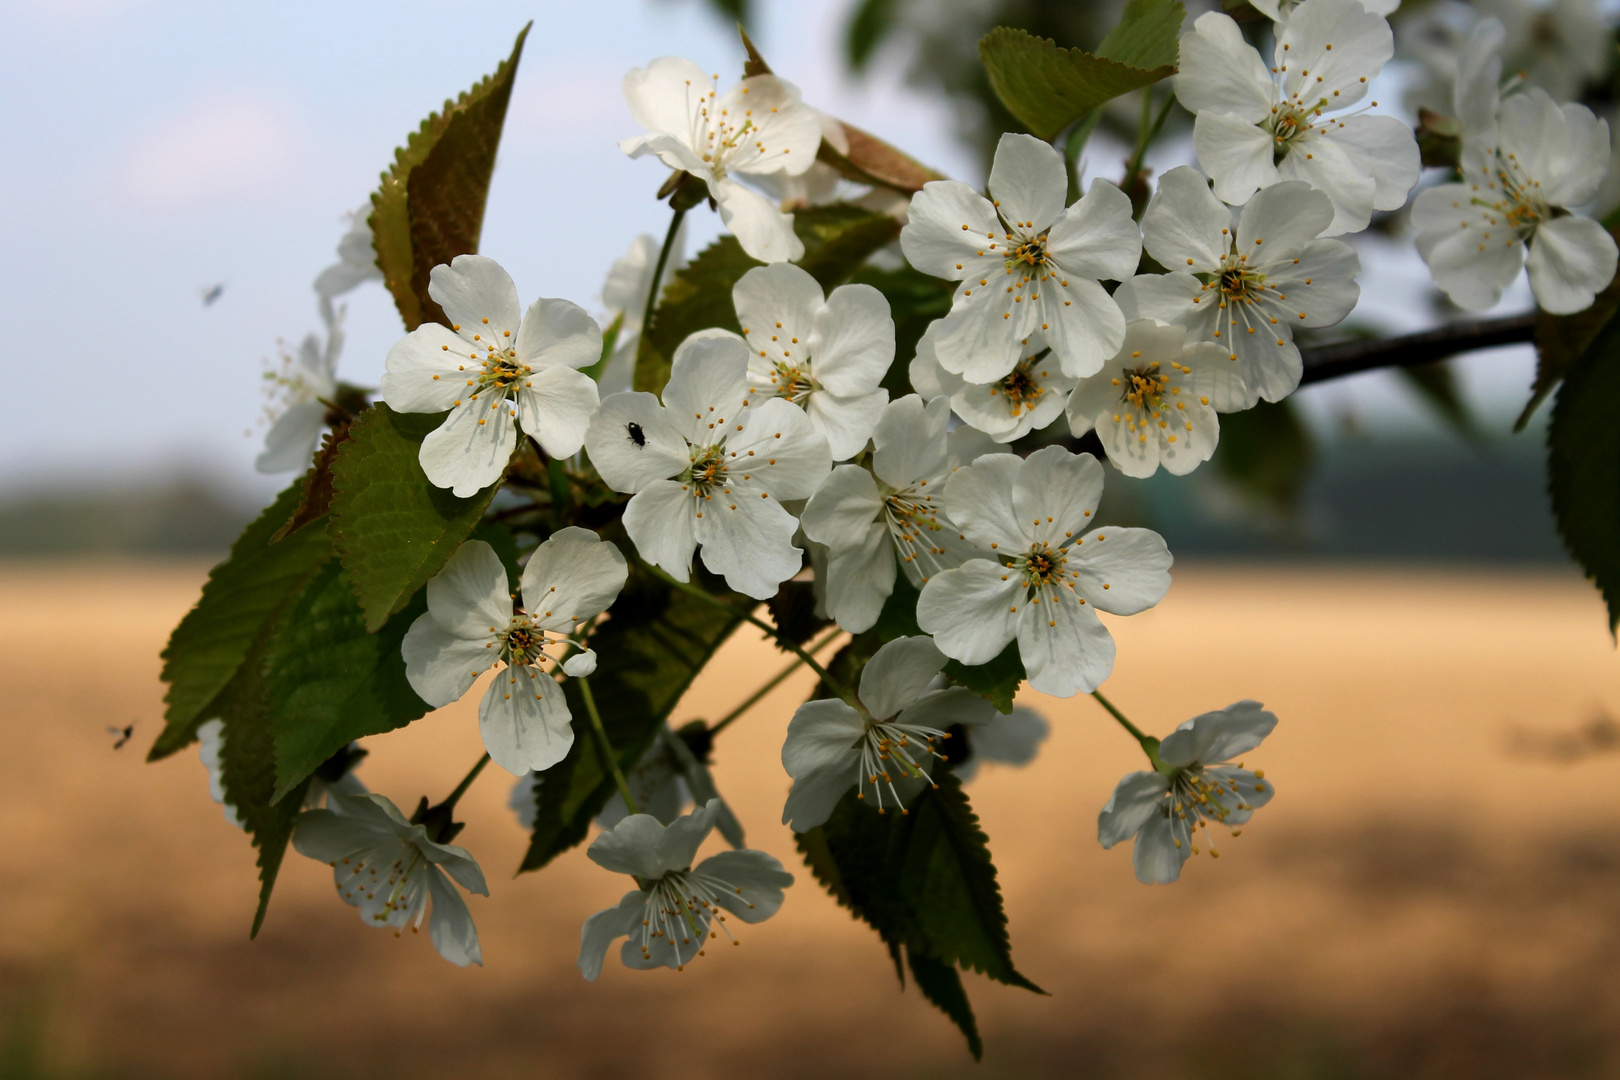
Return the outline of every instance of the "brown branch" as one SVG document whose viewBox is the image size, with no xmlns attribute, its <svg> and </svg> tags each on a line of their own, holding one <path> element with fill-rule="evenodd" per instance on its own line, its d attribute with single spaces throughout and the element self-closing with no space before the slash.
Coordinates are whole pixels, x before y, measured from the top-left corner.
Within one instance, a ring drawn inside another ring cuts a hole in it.
<svg viewBox="0 0 1620 1080">
<path fill-rule="evenodd" d="M 1436 329 L 1392 338 L 1355 340 L 1301 350 L 1303 365 L 1302 385 L 1338 378 L 1380 368 L 1415 366 L 1439 361 L 1460 353 L 1506 345 L 1527 343 L 1533 340 L 1536 315 L 1534 311 L 1518 315 L 1446 325 Z"/>
</svg>

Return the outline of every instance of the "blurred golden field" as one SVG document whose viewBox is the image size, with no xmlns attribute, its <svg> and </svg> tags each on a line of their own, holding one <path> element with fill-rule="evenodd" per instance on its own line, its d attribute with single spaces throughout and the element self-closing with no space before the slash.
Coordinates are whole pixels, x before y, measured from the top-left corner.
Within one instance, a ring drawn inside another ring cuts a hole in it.
<svg viewBox="0 0 1620 1080">
<path fill-rule="evenodd" d="M 1620 715 L 1620 669 L 1597 594 L 1572 572 L 1178 567 L 1168 600 L 1144 616 L 1113 620 L 1120 660 L 1106 691 L 1140 725 L 1160 733 L 1198 712 L 1255 696 L 1283 718 L 1276 734 L 1253 756 L 1280 793 L 1215 863 L 1200 855 L 1174 888 L 1137 885 L 1126 848 L 1104 853 L 1095 843 L 1095 813 L 1140 754 L 1092 700 L 1025 699 L 1052 721 L 1053 735 L 1029 769 L 986 768 L 969 789 L 995 850 L 1019 965 L 1050 997 L 967 978 L 986 1041 L 985 1063 L 974 1065 L 957 1033 L 912 990 L 901 994 L 884 948 L 815 886 L 778 819 L 787 783 L 777 757 L 787 718 L 810 684 L 802 672 L 727 733 L 716 749 L 717 779 L 758 845 L 799 874 L 782 914 L 677 974 L 608 968 L 593 986 L 573 969 L 581 921 L 628 887 L 574 851 L 542 874 L 511 878 L 526 839 L 506 807 L 509 780 L 491 768 L 463 802 L 465 843 L 483 863 L 494 895 L 471 899 L 488 966 L 459 971 L 437 958 L 425 938 L 370 931 L 335 898 L 327 868 L 290 853 L 261 938 L 246 939 L 256 891 L 252 848 L 211 802 L 194 750 L 153 767 L 141 763 L 161 717 L 158 650 L 201 586 L 202 564 L 54 562 L 0 564 L 0 814 L 1 1077 L 592 1077 L 1579 1077 L 1620 1075 L 1620 755 L 1599 715 Z M 371 743 L 361 778 L 403 805 L 445 794 L 481 751 L 472 699 Z M 734 640 L 676 713 L 677 721 L 723 713 L 782 662 L 769 644 Z M 138 721 L 133 744 L 115 753 L 107 727 Z"/>
</svg>

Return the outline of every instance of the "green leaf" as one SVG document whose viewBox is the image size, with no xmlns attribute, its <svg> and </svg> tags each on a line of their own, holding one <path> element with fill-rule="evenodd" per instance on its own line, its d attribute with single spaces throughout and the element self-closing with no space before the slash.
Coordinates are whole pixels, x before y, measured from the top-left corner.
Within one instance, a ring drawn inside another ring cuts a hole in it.
<svg viewBox="0 0 1620 1080">
<path fill-rule="evenodd" d="M 1180 0 L 1128 0 L 1120 24 L 1109 34 L 1095 56 L 1078 49 L 1060 48 L 1052 41 L 1010 27 L 998 27 L 980 41 L 979 52 L 992 87 L 1002 104 L 1037 137 L 1050 141 L 1071 124 L 1115 97 L 1148 86 L 1175 73 L 1178 61 L 1179 31 L 1185 12 Z"/>
<path fill-rule="evenodd" d="M 1594 340 L 1589 350 L 1568 369 L 1557 395 L 1548 430 L 1548 469 L 1550 494 L 1556 523 L 1569 551 L 1597 586 L 1607 606 L 1611 633 L 1620 625 L 1620 428 L 1616 427 L 1607 406 L 1620 395 L 1620 322 L 1612 322 Z"/>
<path fill-rule="evenodd" d="M 893 27 L 897 4 L 895 0 L 860 0 L 850 15 L 845 30 L 845 52 L 847 63 L 852 71 L 861 72 Z"/>
<path fill-rule="evenodd" d="M 1456 433 L 1468 439 L 1476 440 L 1482 437 L 1481 429 L 1462 394 L 1453 368 L 1449 362 L 1440 361 L 1416 366 L 1401 366 L 1394 369 L 1402 379 L 1422 397 Z"/>
<path fill-rule="evenodd" d="M 628 772 L 643 756 L 685 691 L 730 633 L 742 622 L 740 618 L 678 591 L 636 568 L 611 612 L 612 616 L 590 640 L 601 660 L 590 682 L 606 731 L 622 771 Z M 536 870 L 585 838 L 590 822 L 615 790 L 611 775 L 603 766 L 575 680 L 563 681 L 575 725 L 576 738 L 565 760 L 544 773 L 536 792 L 537 818 L 520 871 Z"/>
<path fill-rule="evenodd" d="M 1620 305 L 1620 275 L 1616 276 L 1587 309 L 1570 315 L 1553 315 L 1538 309 L 1534 334 L 1538 363 L 1532 395 L 1515 424 L 1515 431 L 1523 430 L 1533 413 L 1558 384 L 1572 364 L 1587 352 L 1598 335 L 1609 325 Z M 1620 240 L 1620 226 L 1610 225 L 1611 229 Z"/>
<path fill-rule="evenodd" d="M 277 544 L 271 540 L 303 501 L 306 482 L 303 478 L 285 489 L 236 541 L 227 560 L 214 568 L 198 602 L 174 630 L 163 653 L 162 679 L 166 684 L 166 726 L 149 753 L 149 760 L 158 760 L 182 749 L 193 740 L 196 726 L 208 718 L 207 710 L 238 672 L 264 629 L 283 605 L 331 556 L 331 546 L 320 520 L 300 528 Z"/>
<path fill-rule="evenodd" d="M 477 252 L 490 182 L 514 80 L 529 26 L 519 33 L 512 53 L 493 73 L 425 119 L 403 147 L 396 150 L 395 161 L 372 197 L 374 210 L 370 218 L 379 267 L 408 331 L 427 321 L 447 322 L 442 310 L 428 295 L 429 273 L 434 266 L 450 262 L 456 255 Z"/>
<path fill-rule="evenodd" d="M 1008 644 L 1000 654 L 986 664 L 969 666 L 954 660 L 949 661 L 943 671 L 955 682 L 992 701 L 1002 714 L 1011 714 L 1015 696 L 1026 675 L 1016 641 Z"/>
<path fill-rule="evenodd" d="M 295 787 L 284 800 L 275 802 L 276 761 L 273 732 L 267 719 L 262 667 L 266 634 L 262 636 L 220 700 L 219 715 L 224 724 L 221 758 L 225 803 L 236 808 L 258 852 L 261 888 L 250 936 L 258 935 L 296 817 L 302 808 L 307 779 Z"/>
<path fill-rule="evenodd" d="M 464 500 L 428 482 L 418 460 L 422 440 L 443 422 L 444 414 L 397 414 L 380 402 L 357 418 L 332 464 L 333 491 L 328 529 L 366 618 L 366 630 L 375 633 L 440 569 L 479 522 L 499 486 L 499 482 Z"/>
<path fill-rule="evenodd" d="M 908 950 L 906 956 L 915 983 L 926 999 L 953 1021 L 967 1039 L 970 1052 L 976 1061 L 982 1060 L 983 1046 L 977 1027 L 975 1017 L 956 968 L 926 955 Z"/>
<path fill-rule="evenodd" d="M 1220 448 L 1213 459 L 1218 471 L 1245 494 L 1284 512 L 1292 510 L 1314 463 L 1315 447 L 1309 431 L 1300 420 L 1292 402 L 1287 400 L 1275 403 L 1261 402 L 1249 410 L 1222 416 L 1220 423 Z"/>
<path fill-rule="evenodd" d="M 870 285 L 882 292 L 889 303 L 896 330 L 896 360 L 885 375 L 882 386 L 890 391 L 891 400 L 912 392 L 909 379 L 909 365 L 916 352 L 916 347 L 928 325 L 949 313 L 957 283 L 925 275 L 907 265 L 895 270 L 882 270 L 865 266 L 851 280 Z"/>
<path fill-rule="evenodd" d="M 886 642 L 902 636 L 919 636 L 923 633 L 916 621 L 916 608 L 920 593 L 903 571 L 897 571 L 893 589 L 872 629 L 882 641 Z"/>
<path fill-rule="evenodd" d="M 691 333 L 715 327 L 741 333 L 732 301 L 732 288 L 747 271 L 764 264 L 745 254 L 733 235 L 717 239 L 669 280 L 648 330 L 642 337 L 634 378 L 634 390 L 660 392 L 666 382 L 675 350 Z M 807 250 L 799 264 L 828 291 L 851 276 L 872 253 L 892 241 L 901 227 L 893 218 L 845 204 L 804 209 L 795 213 L 795 230 Z"/>
<path fill-rule="evenodd" d="M 425 589 L 376 634 L 368 633 L 365 616 L 339 563 L 329 562 L 282 613 L 268 641 L 265 665 L 265 720 L 274 737 L 277 780 L 271 801 L 281 800 L 343 746 L 354 740 L 400 728 L 430 711 L 407 682 L 401 646 L 405 633 L 426 607 Z"/>
</svg>

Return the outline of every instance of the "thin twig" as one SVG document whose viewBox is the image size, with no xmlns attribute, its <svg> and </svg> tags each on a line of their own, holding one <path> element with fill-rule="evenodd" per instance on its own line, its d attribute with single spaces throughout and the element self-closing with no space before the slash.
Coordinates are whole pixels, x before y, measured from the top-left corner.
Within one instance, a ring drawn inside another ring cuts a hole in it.
<svg viewBox="0 0 1620 1080">
<path fill-rule="evenodd" d="M 609 740 L 587 678 L 582 677 L 574 680 L 579 686 L 593 730 L 598 742 L 598 750 L 603 766 L 609 770 L 629 813 L 636 814 L 640 812 Z"/>
<path fill-rule="evenodd" d="M 649 287 L 649 293 L 644 309 L 640 332 L 644 339 L 651 328 L 652 317 L 657 306 L 662 278 L 679 229 L 686 213 L 686 209 L 676 208 L 674 212 L 655 266 L 655 271 Z"/>
<path fill-rule="evenodd" d="M 744 714 L 795 672 L 804 662 L 797 657 L 793 661 L 722 718 L 708 728 L 711 736 L 717 734 Z M 843 631 L 835 625 L 820 639 L 807 646 L 807 652 L 813 655 L 838 636 Z"/>
<path fill-rule="evenodd" d="M 1329 380 L 1380 368 L 1415 366 L 1439 361 L 1463 352 L 1533 341 L 1536 313 L 1529 312 L 1519 315 L 1451 324 L 1431 330 L 1390 338 L 1348 341 L 1301 350 L 1303 365 L 1302 385 Z"/>
<path fill-rule="evenodd" d="M 440 806 L 446 811 L 452 810 L 474 781 L 489 763 L 491 759 L 490 754 L 485 752 L 464 778 Z"/>
</svg>

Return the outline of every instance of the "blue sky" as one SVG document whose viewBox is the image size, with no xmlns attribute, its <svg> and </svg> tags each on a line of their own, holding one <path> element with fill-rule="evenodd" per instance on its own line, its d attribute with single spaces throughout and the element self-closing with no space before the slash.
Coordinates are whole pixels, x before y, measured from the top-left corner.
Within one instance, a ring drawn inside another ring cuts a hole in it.
<svg viewBox="0 0 1620 1080">
<path fill-rule="evenodd" d="M 425 114 L 493 68 L 525 21 L 535 21 L 518 79 L 485 224 L 483 250 L 512 271 L 522 297 L 563 296 L 594 310 L 605 271 L 638 232 L 661 232 L 666 213 L 651 197 L 665 173 L 655 162 L 625 160 L 615 142 L 635 130 L 618 89 L 623 72 L 658 55 L 685 54 L 730 79 L 742 56 L 733 32 L 695 0 L 207 4 L 177 0 L 12 0 L 0 10 L 0 89 L 12 103 L 0 171 L 0 295 L 13 335 L 0 363 L 31 391 L 0 426 L 0 487 L 66 478 L 111 481 L 185 469 L 263 491 L 250 468 L 262 434 L 262 361 L 319 326 L 309 282 L 331 258 L 347 212 L 363 203 L 396 146 Z M 779 72 L 798 82 L 813 103 L 895 141 L 947 173 L 976 181 L 975 166 L 951 139 L 949 110 L 906 89 L 892 64 L 861 84 L 843 78 L 837 47 L 847 4 L 759 0 L 756 40 Z M 401 327 L 384 290 L 372 283 L 352 295 L 342 376 L 372 386 Z M 1350 406 L 1410 419 L 1372 379 L 1312 399 L 1318 416 Z M 1527 360 L 1505 362 L 1499 356 L 1470 379 L 1477 394 L 1511 411 L 1508 397 L 1528 380 Z M 1369 296 L 1399 297 L 1425 276 L 1415 258 L 1396 256 L 1365 282 Z M 691 240 L 701 245 L 717 224 L 700 214 Z M 198 292 L 221 281 L 220 301 L 205 309 Z"/>
</svg>

